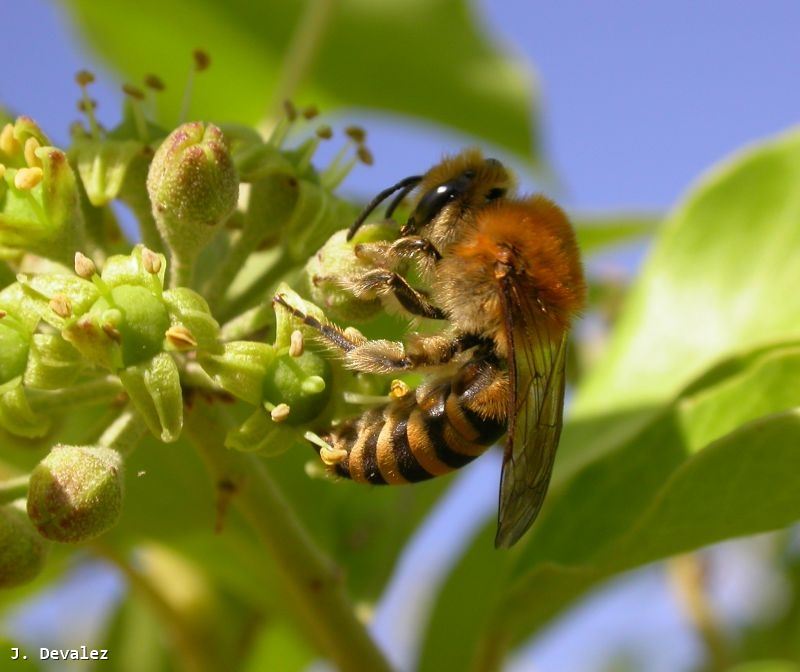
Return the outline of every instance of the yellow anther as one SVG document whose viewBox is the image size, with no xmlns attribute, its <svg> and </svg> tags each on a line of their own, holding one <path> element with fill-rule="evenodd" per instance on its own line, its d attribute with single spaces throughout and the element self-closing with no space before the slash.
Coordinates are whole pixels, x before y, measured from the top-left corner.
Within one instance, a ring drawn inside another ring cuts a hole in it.
<svg viewBox="0 0 800 672">
<path fill-rule="evenodd" d="M 286 116 L 289 121 L 294 121 L 297 117 L 298 113 L 296 108 L 292 101 L 287 99 L 283 101 L 284 112 Z"/>
<path fill-rule="evenodd" d="M 201 49 L 195 49 L 193 52 L 193 58 L 195 66 L 195 70 L 198 72 L 204 71 L 210 67 L 211 61 L 210 55 L 205 51 Z"/>
<path fill-rule="evenodd" d="M 42 167 L 41 159 L 37 156 L 35 152 L 41 145 L 35 137 L 29 137 L 26 141 L 24 147 L 24 157 L 28 166 L 33 167 Z"/>
<path fill-rule="evenodd" d="M 7 312 L 1 309 L 0 310 L 0 319 L 4 318 L 7 314 Z"/>
<path fill-rule="evenodd" d="M 320 457 L 323 462 L 324 463 L 329 466 L 334 466 L 339 464 L 347 458 L 348 454 L 346 450 L 334 448 L 328 445 L 320 448 Z"/>
<path fill-rule="evenodd" d="M 74 266 L 76 274 L 84 279 L 88 279 L 97 273 L 97 269 L 95 263 L 81 252 L 76 252 L 74 259 Z"/>
<path fill-rule="evenodd" d="M 75 80 L 79 86 L 83 87 L 95 81 L 94 74 L 87 70 L 81 70 L 75 74 Z"/>
<path fill-rule="evenodd" d="M 390 397 L 397 399 L 402 398 L 406 396 L 410 393 L 410 389 L 408 385 L 404 382 L 398 379 L 396 379 L 391 382 L 390 387 Z"/>
<path fill-rule="evenodd" d="M 167 339 L 170 344 L 179 349 L 185 349 L 197 347 L 197 341 L 189 329 L 182 325 L 173 325 L 164 333 Z"/>
<path fill-rule="evenodd" d="M 345 128 L 345 134 L 355 142 L 359 144 L 364 143 L 366 136 L 366 131 L 362 127 L 358 126 L 350 126 Z"/>
<path fill-rule="evenodd" d="M 370 166 L 374 164 L 374 158 L 371 152 L 368 148 L 364 146 L 360 146 L 357 151 L 357 156 L 360 161 L 364 164 Z"/>
<path fill-rule="evenodd" d="M 112 340 L 117 343 L 121 343 L 122 339 L 122 335 L 116 327 L 116 326 L 110 323 L 105 323 L 102 325 L 102 329 L 108 337 Z"/>
<path fill-rule="evenodd" d="M 71 317 L 72 313 L 72 308 L 71 303 L 68 297 L 62 294 L 57 294 L 50 300 L 49 305 L 50 309 L 60 317 L 65 319 Z"/>
<path fill-rule="evenodd" d="M 0 178 L 1 180 L 4 176 L 6 171 L 6 167 L 4 164 L 0 163 Z"/>
<path fill-rule="evenodd" d="M 144 247 L 141 252 L 142 263 L 146 271 L 151 274 L 158 274 L 162 267 L 162 257 L 148 248 Z"/>
<path fill-rule="evenodd" d="M 300 357 L 304 351 L 304 338 L 302 333 L 298 330 L 294 330 L 291 335 L 290 341 L 289 354 L 292 357 Z"/>
<path fill-rule="evenodd" d="M 11 123 L 7 123 L 0 132 L 0 150 L 7 155 L 10 156 L 17 154 L 20 148 L 20 143 L 14 136 L 14 128 Z"/>
<path fill-rule="evenodd" d="M 144 100 L 145 96 L 143 91 L 139 88 L 133 85 L 127 83 L 122 85 L 121 90 L 122 88 L 123 93 L 136 100 Z"/>
<path fill-rule="evenodd" d="M 157 75 L 150 74 L 145 77 L 144 82 L 147 87 L 153 90 L 158 91 L 162 91 L 166 88 L 163 82 Z"/>
<path fill-rule="evenodd" d="M 272 420 L 277 423 L 281 423 L 287 419 L 289 415 L 291 410 L 289 405 L 284 403 L 280 403 L 271 410 L 270 415 Z"/>
<path fill-rule="evenodd" d="M 22 190 L 30 190 L 37 186 L 43 179 L 43 172 L 41 168 L 37 167 L 30 167 L 26 168 L 20 168 L 14 177 L 14 183 L 16 188 Z"/>
</svg>

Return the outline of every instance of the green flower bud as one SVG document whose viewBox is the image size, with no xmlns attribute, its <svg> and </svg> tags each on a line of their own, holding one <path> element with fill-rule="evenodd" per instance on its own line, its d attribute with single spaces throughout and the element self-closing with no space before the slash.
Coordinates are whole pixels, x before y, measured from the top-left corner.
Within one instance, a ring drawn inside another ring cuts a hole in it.
<svg viewBox="0 0 800 672">
<path fill-rule="evenodd" d="M 8 588 L 24 584 L 34 579 L 43 569 L 49 546 L 48 542 L 37 533 L 25 511 L 25 500 L 19 500 L 13 503 L 0 507 L 0 588 Z"/>
<path fill-rule="evenodd" d="M 0 181 L 0 246 L 7 248 L 32 252 L 63 263 L 70 263 L 75 250 L 82 245 L 84 226 L 80 204 L 80 197 L 74 174 L 64 153 L 55 147 L 39 146 L 36 138 L 30 135 L 23 153 L 27 156 L 26 160 L 36 164 L 17 168 L 7 167 Z"/>
<path fill-rule="evenodd" d="M 23 381 L 26 387 L 39 389 L 52 390 L 67 387 L 75 380 L 82 367 L 82 361 L 77 350 L 58 334 L 43 333 L 33 335 L 28 362 Z"/>
<path fill-rule="evenodd" d="M 34 412 L 30 405 L 24 388 L 21 384 L 17 385 L 0 394 L 0 426 L 12 435 L 27 439 L 36 439 L 45 436 L 51 427 L 51 419 L 45 415 Z"/>
<path fill-rule="evenodd" d="M 62 331 L 63 338 L 72 344 L 85 358 L 113 371 L 138 364 L 151 358 L 163 350 L 165 333 L 170 324 L 169 314 L 162 298 L 145 287 L 137 285 L 121 285 L 107 289 L 107 294 L 99 297 L 88 312 L 76 319 L 72 319 Z"/>
<path fill-rule="evenodd" d="M 337 231 L 308 262 L 305 269 L 311 299 L 317 304 L 324 307 L 326 314 L 333 319 L 348 322 L 368 319 L 382 310 L 380 298 L 368 299 L 358 298 L 350 291 L 342 286 L 340 282 L 343 278 L 355 278 L 374 267 L 355 256 L 355 246 L 359 244 L 396 239 L 397 235 L 396 227 L 388 224 L 370 224 L 361 227 L 352 241 L 346 241 L 347 230 Z"/>
<path fill-rule="evenodd" d="M 278 355 L 267 368 L 263 384 L 263 399 L 274 404 L 285 403 L 289 408 L 289 415 L 282 420 L 287 424 L 293 426 L 305 423 L 320 415 L 330 399 L 330 389 L 331 369 L 326 359 L 308 349 L 299 356 L 294 357 L 287 353 Z"/>
<path fill-rule="evenodd" d="M 130 140 L 113 140 L 106 138 L 100 140 L 89 137 L 76 138 L 70 151 L 70 158 L 77 169 L 90 203 L 96 207 L 104 206 L 119 195 L 129 167 L 136 158 L 147 152 L 145 145 L 140 141 Z"/>
<path fill-rule="evenodd" d="M 70 446 L 58 444 L 31 472 L 27 504 L 28 515 L 35 526 L 44 537 L 55 541 L 73 543 L 95 538 L 110 529 L 118 520 L 121 510 L 123 494 L 122 459 L 118 452 L 110 448 L 93 446 Z"/>
<path fill-rule="evenodd" d="M 274 348 L 267 344 L 250 341 L 236 341 L 223 344 L 222 354 L 199 356 L 198 361 L 207 374 L 221 387 L 229 393 L 254 405 L 260 404 L 263 399 L 264 378 L 267 368 L 274 359 Z"/>
<path fill-rule="evenodd" d="M 169 314 L 162 300 L 144 287 L 132 285 L 122 285 L 111 289 L 111 301 L 101 296 L 88 314 L 99 317 L 98 322 L 109 336 L 121 344 L 122 365 L 126 367 L 138 364 L 153 357 L 163 349 L 164 335 L 170 324 Z"/>
<path fill-rule="evenodd" d="M 156 152 L 147 177 L 147 186 L 153 208 L 153 213 L 160 232 L 178 259 L 192 260 L 214 234 L 217 226 L 226 220 L 236 208 L 238 197 L 238 179 L 234 165 L 221 132 L 216 126 L 195 122 L 182 125 L 167 137 Z"/>
<path fill-rule="evenodd" d="M 187 288 L 180 287 L 164 292 L 163 299 L 169 313 L 170 321 L 172 326 L 182 326 L 190 332 L 196 342 L 196 347 L 199 351 L 218 352 L 222 349 L 218 343 L 220 327 L 211 314 L 209 306 L 203 297 L 197 293 Z"/>
<path fill-rule="evenodd" d="M 24 294 L 41 319 L 57 329 L 62 329 L 89 310 L 99 297 L 98 289 L 93 283 L 73 275 L 44 273 L 35 275 L 19 275 L 18 280 Z M 64 310 L 68 306 L 68 313 Z"/>
<path fill-rule="evenodd" d="M 179 372 L 176 364 L 169 354 L 161 352 L 147 362 L 118 371 L 119 377 L 131 401 L 143 418 L 151 433 L 165 442 L 173 442 L 179 438 L 183 422 L 183 403 Z"/>
<path fill-rule="evenodd" d="M 31 334 L 12 314 L 6 314 L 0 321 L 0 393 L 4 392 L 19 383 L 21 377 L 26 369 L 30 347 Z"/>
<path fill-rule="evenodd" d="M 163 290 L 166 262 L 165 256 L 146 249 L 143 245 L 136 245 L 130 255 L 115 255 L 107 259 L 103 267 L 101 279 L 109 288 L 124 285 L 132 285 L 144 287 L 156 296 L 160 296 Z M 156 267 L 158 268 L 157 272 L 150 272 Z"/>
</svg>

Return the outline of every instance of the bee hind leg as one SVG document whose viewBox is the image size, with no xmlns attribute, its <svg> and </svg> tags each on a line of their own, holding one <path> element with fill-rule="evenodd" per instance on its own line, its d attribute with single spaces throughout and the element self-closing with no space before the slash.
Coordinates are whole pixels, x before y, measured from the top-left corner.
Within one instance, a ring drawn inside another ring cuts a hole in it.
<svg viewBox="0 0 800 672">
<path fill-rule="evenodd" d="M 287 310 L 296 318 L 304 324 L 318 332 L 328 343 L 346 354 L 367 340 L 354 329 L 348 329 L 344 330 L 331 323 L 322 321 L 289 304 L 281 294 L 273 296 L 273 302 L 278 304 Z"/>
</svg>

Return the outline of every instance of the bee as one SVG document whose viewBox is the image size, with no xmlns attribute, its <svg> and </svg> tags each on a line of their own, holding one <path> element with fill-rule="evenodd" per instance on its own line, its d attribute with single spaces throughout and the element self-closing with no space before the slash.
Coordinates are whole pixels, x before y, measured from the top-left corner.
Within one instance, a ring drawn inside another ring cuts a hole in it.
<svg viewBox="0 0 800 672">
<path fill-rule="evenodd" d="M 541 510 L 550 479 L 562 425 L 567 337 L 572 319 L 584 306 L 586 287 L 574 232 L 563 210 L 543 196 L 514 197 L 512 176 L 500 162 L 469 149 L 432 167 L 423 175 L 408 177 L 377 195 L 348 230 L 350 239 L 374 209 L 395 193 L 387 215 L 413 190 L 418 193 L 411 213 L 396 240 L 356 246 L 356 254 L 375 266 L 359 278 L 343 281 L 358 297 L 384 296 L 409 314 L 441 321 L 443 326 L 436 334 L 413 334 L 404 341 L 368 340 L 356 332 L 304 314 L 279 296 L 274 298 L 342 354 L 346 366 L 356 371 L 389 374 L 423 369 L 429 374 L 413 392 L 395 382 L 388 402 L 342 422 L 312 440 L 329 470 L 341 477 L 372 484 L 402 484 L 426 480 L 466 465 L 506 435 L 500 488 L 496 547 L 510 547 L 525 533 Z M 417 261 L 426 289 L 415 289 L 398 270 L 411 259 Z"/>
</svg>

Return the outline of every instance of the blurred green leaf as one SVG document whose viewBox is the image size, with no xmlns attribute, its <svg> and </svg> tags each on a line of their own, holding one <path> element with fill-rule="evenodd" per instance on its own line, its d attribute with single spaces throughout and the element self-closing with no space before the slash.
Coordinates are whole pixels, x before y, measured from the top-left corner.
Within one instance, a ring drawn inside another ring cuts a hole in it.
<svg viewBox="0 0 800 672">
<path fill-rule="evenodd" d="M 763 660 L 761 661 L 752 661 L 730 668 L 729 672 L 796 672 L 800 671 L 800 666 L 795 662 L 787 660 Z"/>
<path fill-rule="evenodd" d="M 501 51 L 480 28 L 467 0 L 385 0 L 369 3 L 352 0 L 316 0 L 305 2 L 262 2 L 207 0 L 144 0 L 140 2 L 72 0 L 69 4 L 76 24 L 103 58 L 132 82 L 139 82 L 147 72 L 157 73 L 169 87 L 158 99 L 163 123 L 175 125 L 193 48 L 202 47 L 211 54 L 212 65 L 195 87 L 191 116 L 214 120 L 256 122 L 275 111 L 275 103 L 288 96 L 328 111 L 344 108 L 368 108 L 433 121 L 493 143 L 529 161 L 538 161 L 538 141 L 533 130 L 534 104 L 533 73 Z M 297 52 L 308 49 L 311 58 L 306 76 L 292 71 L 304 66 Z M 282 90 L 299 74 L 302 84 L 297 92 Z M 291 48 L 295 56 L 286 61 L 292 39 L 298 40 Z M 296 31 L 303 20 L 306 26 L 300 37 Z M 318 45 L 311 34 L 318 29 L 320 37 Z M 452 57 L 442 58 L 443 47 Z"/>
<path fill-rule="evenodd" d="M 574 215 L 570 218 L 576 231 L 579 246 L 584 255 L 588 255 L 606 248 L 637 241 L 654 234 L 663 220 L 661 216 L 642 214 L 610 214 L 600 216 Z"/>
<path fill-rule="evenodd" d="M 150 608 L 136 592 L 129 592 L 119 604 L 118 608 L 111 619 L 104 647 L 113 652 L 112 669 L 116 672 L 136 672 L 140 670 L 151 672 L 168 672 L 176 668 L 167 649 L 167 640 L 161 623 L 154 618 Z"/>
<path fill-rule="evenodd" d="M 510 619 L 520 619 L 526 633 L 536 629 L 570 600 L 604 577 L 654 560 L 729 538 L 782 527 L 800 518 L 800 497 L 793 474 L 800 465 L 800 416 L 794 410 L 749 422 L 753 417 L 800 405 L 800 390 L 790 384 L 800 365 L 800 352 L 796 347 L 774 351 L 757 360 L 747 371 L 680 400 L 619 447 L 581 469 L 554 489 L 548 508 L 516 560 L 516 584 L 507 597 L 504 611 Z M 780 386 L 774 387 L 774 369 L 786 372 Z M 543 583 L 547 584 L 551 599 L 542 600 Z"/>
<path fill-rule="evenodd" d="M 800 335 L 800 293 L 788 289 L 800 285 L 800 267 L 795 256 L 800 246 L 800 132 L 794 131 L 736 155 L 710 171 L 664 225 L 642 273 L 628 297 L 607 354 L 587 378 L 576 396 L 575 417 L 585 417 L 668 400 L 685 384 L 726 353 Z"/>
<path fill-rule="evenodd" d="M 786 410 L 800 405 L 800 389 L 791 384 L 800 372 L 800 346 L 788 345 L 745 355 L 719 368 L 733 373 L 721 380 L 718 372 L 704 377 L 708 387 L 691 386 L 688 393 L 663 410 L 643 428 L 594 461 L 555 482 L 540 520 L 513 556 L 513 566 L 500 590 L 503 594 L 487 621 L 490 625 L 484 641 L 506 636 L 519 640 L 537 631 L 568 605 L 603 580 L 626 569 L 728 538 L 778 528 L 800 518 L 800 497 L 795 476 L 800 465 L 800 412 Z M 455 573 L 471 572 L 485 576 L 496 575 L 507 560 L 475 547 L 461 559 Z M 440 622 L 458 618 L 468 600 L 484 604 L 482 587 L 476 588 L 477 596 L 460 594 L 455 599 L 445 586 L 436 609 Z"/>
</svg>

